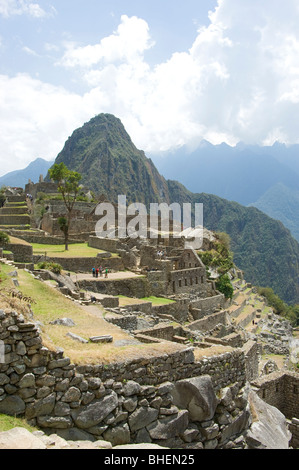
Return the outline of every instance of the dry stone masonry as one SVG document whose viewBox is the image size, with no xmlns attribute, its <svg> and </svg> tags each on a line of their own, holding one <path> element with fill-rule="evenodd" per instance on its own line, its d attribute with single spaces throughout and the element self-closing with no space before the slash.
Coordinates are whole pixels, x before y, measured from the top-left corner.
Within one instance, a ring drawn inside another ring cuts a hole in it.
<svg viewBox="0 0 299 470">
<path fill-rule="evenodd" d="M 5 345 L 4 361 L 0 365 L 0 412 L 16 416 L 24 416 L 30 424 L 37 426 L 48 435 L 56 434 L 64 439 L 74 441 L 87 440 L 93 442 L 100 440 L 108 441 L 113 446 L 131 443 L 154 443 L 164 447 L 197 448 L 211 449 L 218 448 L 247 448 L 246 434 L 252 420 L 247 397 L 245 370 L 245 354 L 241 349 L 198 361 L 195 360 L 192 348 L 188 348 L 169 356 L 158 357 L 150 360 L 129 361 L 107 367 L 103 365 L 93 365 L 75 366 L 61 351 L 53 352 L 44 347 L 36 325 L 15 312 L 0 310 L 0 339 Z"/>
</svg>

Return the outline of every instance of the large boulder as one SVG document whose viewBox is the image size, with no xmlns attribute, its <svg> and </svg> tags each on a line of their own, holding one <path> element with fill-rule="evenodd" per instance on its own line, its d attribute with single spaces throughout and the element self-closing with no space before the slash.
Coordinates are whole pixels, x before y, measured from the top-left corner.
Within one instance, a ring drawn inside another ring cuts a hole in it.
<svg viewBox="0 0 299 470">
<path fill-rule="evenodd" d="M 147 427 L 149 433 L 151 438 L 155 440 L 166 440 L 183 434 L 188 426 L 189 421 L 188 416 L 188 412 L 185 410 L 180 410 L 177 414 L 161 418 Z"/>
<path fill-rule="evenodd" d="M 95 426 L 105 419 L 118 405 L 118 398 L 116 393 L 113 390 L 110 394 L 99 400 L 97 400 L 92 403 L 73 412 L 72 416 L 76 425 L 81 429 L 86 429 Z"/>
<path fill-rule="evenodd" d="M 13 449 L 17 450 L 17 449 L 21 450 L 26 449 L 46 449 L 46 446 L 40 439 L 24 428 L 20 427 L 17 427 L 7 431 L 0 432 L 0 449 L 4 449 L 8 450 Z"/>
<path fill-rule="evenodd" d="M 178 408 L 188 410 L 190 421 L 200 422 L 212 419 L 215 413 L 218 402 L 210 376 L 207 375 L 178 381 L 172 391 L 173 401 Z"/>
<path fill-rule="evenodd" d="M 292 437 L 287 425 L 285 416 L 276 408 L 263 401 L 254 391 L 250 390 L 248 395 L 248 399 L 252 417 L 252 423 L 250 428 L 245 435 L 248 447 L 252 449 L 289 449 L 289 443 Z"/>
<path fill-rule="evenodd" d="M 12 416 L 16 416 L 24 413 L 26 405 L 22 399 L 16 395 L 10 395 L 0 402 L 0 413 L 5 414 Z"/>
</svg>

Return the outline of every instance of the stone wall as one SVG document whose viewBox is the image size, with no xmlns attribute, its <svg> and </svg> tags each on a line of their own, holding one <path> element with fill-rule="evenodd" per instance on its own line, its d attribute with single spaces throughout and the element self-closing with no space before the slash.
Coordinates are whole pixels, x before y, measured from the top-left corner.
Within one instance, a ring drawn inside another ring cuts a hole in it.
<svg viewBox="0 0 299 470">
<path fill-rule="evenodd" d="M 289 425 L 289 429 L 292 435 L 292 439 L 290 443 L 290 446 L 295 449 L 298 449 L 299 447 L 299 419 L 295 418 L 294 417 Z"/>
<path fill-rule="evenodd" d="M 258 395 L 269 404 L 278 408 L 288 419 L 299 418 L 299 373 L 287 371 L 280 371 L 278 372 L 274 372 L 258 379 L 253 384 L 258 390 Z"/>
<path fill-rule="evenodd" d="M 4 354 L 0 358 L 0 413 L 23 417 L 32 425 L 37 426 L 48 434 L 56 433 L 62 437 L 71 440 L 94 440 L 103 439 L 117 445 L 135 442 L 152 442 L 169 448 L 245 448 L 245 440 L 243 434 L 250 425 L 249 407 L 243 389 L 246 381 L 244 352 L 240 349 L 230 350 L 221 354 L 195 359 L 193 348 L 181 347 L 176 353 L 164 354 L 119 362 L 115 364 L 75 365 L 61 351 L 51 352 L 43 344 L 36 325 L 25 320 L 23 316 L 9 310 L 0 312 L 0 340 L 4 346 Z M 196 403 L 201 406 L 189 406 L 191 390 Z"/>
<path fill-rule="evenodd" d="M 15 226 L 21 226 L 30 225 L 31 222 L 30 217 L 31 216 L 18 214 L 19 215 L 9 215 L 1 214 L 0 217 L 0 225 Z"/>
<path fill-rule="evenodd" d="M 57 184 L 53 182 L 40 182 L 35 184 L 31 182 L 25 185 L 25 193 L 27 194 L 31 194 L 35 200 L 35 197 L 36 199 L 38 193 L 41 192 L 48 194 L 58 193 L 57 192 Z"/>
<path fill-rule="evenodd" d="M 225 299 L 224 295 L 219 293 L 213 296 L 208 297 L 200 299 L 197 299 L 191 302 L 191 307 L 194 308 L 202 310 L 205 314 L 206 315 L 213 313 L 218 309 L 222 309 L 223 308 L 225 303 Z"/>
<path fill-rule="evenodd" d="M 259 345 L 256 341 L 250 340 L 244 344 L 243 349 L 243 350 L 245 354 L 246 374 L 247 380 L 250 382 L 257 379 L 259 374 L 259 363 L 260 347 Z"/>
<path fill-rule="evenodd" d="M 188 317 L 189 307 L 189 299 L 175 299 L 175 302 L 170 304 L 162 305 L 153 305 L 152 310 L 153 314 L 164 315 L 170 315 L 174 318 L 180 322 L 182 322 L 187 321 Z"/>
<path fill-rule="evenodd" d="M 32 243 L 42 244 L 59 245 L 64 245 L 65 241 L 64 237 L 54 236 L 46 236 L 43 232 L 39 235 L 33 234 L 28 231 L 24 232 L 24 231 L 20 233 L 20 231 L 16 232 L 11 230 L 12 231 L 8 231 L 14 236 L 17 236 L 23 240 L 24 240 L 31 244 Z M 80 243 L 80 240 L 76 239 L 69 239 L 68 242 L 69 244 Z M 82 241 L 83 243 L 83 238 Z"/>
<path fill-rule="evenodd" d="M 80 289 L 86 290 L 108 295 L 122 295 L 130 297 L 142 298 L 147 297 L 151 295 L 150 287 L 145 277 L 136 277 L 132 278 L 115 280 L 100 280 L 100 278 L 96 280 L 78 280 L 77 283 Z"/>
<path fill-rule="evenodd" d="M 28 213 L 28 209 L 27 206 L 23 206 L 17 207 L 19 206 L 13 207 L 9 206 L 7 206 L 0 208 L 0 215 L 7 215 L 16 214 L 14 215 L 21 214 L 26 214 Z"/>
<path fill-rule="evenodd" d="M 106 238 L 102 237 L 102 238 L 94 236 L 90 236 L 88 241 L 88 245 L 91 247 L 102 250 L 113 252 L 117 252 L 117 251 L 120 247 L 120 242 L 118 239 L 114 239 Z"/>
<path fill-rule="evenodd" d="M 79 218 L 73 217 L 69 232 L 72 237 L 76 234 L 88 233 L 88 235 L 95 230 L 95 221 L 87 220 L 83 218 Z M 52 235 L 57 236 L 61 235 L 61 230 L 58 222 L 58 218 L 53 218 L 51 214 L 46 213 L 43 217 L 41 224 L 41 229 L 48 233 Z"/>
<path fill-rule="evenodd" d="M 82 257 L 78 258 L 56 257 L 46 257 L 47 261 L 55 262 L 61 265 L 63 269 L 67 271 L 76 272 L 91 273 L 93 267 L 98 267 L 101 265 L 106 268 L 116 271 L 120 271 L 124 269 L 121 258 L 115 257 L 104 258 L 96 257 Z M 40 255 L 34 255 L 33 257 L 34 263 L 38 263 L 41 258 Z M 45 260 L 45 256 L 41 259 Z"/>
<path fill-rule="evenodd" d="M 6 243 L 4 249 L 12 252 L 13 254 L 14 261 L 22 263 L 32 263 L 33 259 L 33 251 L 32 246 L 28 244 Z"/>
<path fill-rule="evenodd" d="M 169 271 L 169 277 L 168 294 L 177 294 L 189 292 L 204 297 L 207 295 L 206 274 L 205 268 L 199 267 L 195 268 L 182 269 L 175 271 Z"/>
<path fill-rule="evenodd" d="M 217 326 L 219 324 L 226 325 L 229 323 L 228 320 L 228 316 L 227 312 L 223 310 L 223 311 L 205 316 L 203 319 L 197 320 L 189 324 L 188 328 L 193 331 L 198 330 L 202 332 L 206 332 L 211 330 Z"/>
</svg>

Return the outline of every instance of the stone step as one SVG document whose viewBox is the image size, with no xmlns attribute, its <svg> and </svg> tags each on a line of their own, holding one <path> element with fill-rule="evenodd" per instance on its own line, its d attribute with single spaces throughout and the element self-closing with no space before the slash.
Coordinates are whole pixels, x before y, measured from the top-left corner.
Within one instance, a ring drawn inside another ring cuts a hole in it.
<svg viewBox="0 0 299 470">
<path fill-rule="evenodd" d="M 26 202 L 26 197 L 23 193 L 23 195 L 11 195 L 7 197 L 7 201 L 8 203 L 19 202 Z"/>
<path fill-rule="evenodd" d="M 1 214 L 0 217 L 0 226 L 17 226 L 30 225 L 30 216 L 28 215 L 23 214 L 13 215 L 12 214 L 6 215 Z"/>
<path fill-rule="evenodd" d="M 23 225 L 1 225 L 0 223 L 0 230 L 30 230 L 30 226 L 26 226 L 29 224 Z"/>
<path fill-rule="evenodd" d="M 13 215 L 24 214 L 28 214 L 28 210 L 27 206 L 5 206 L 0 209 L 0 214 L 3 215 Z"/>
</svg>

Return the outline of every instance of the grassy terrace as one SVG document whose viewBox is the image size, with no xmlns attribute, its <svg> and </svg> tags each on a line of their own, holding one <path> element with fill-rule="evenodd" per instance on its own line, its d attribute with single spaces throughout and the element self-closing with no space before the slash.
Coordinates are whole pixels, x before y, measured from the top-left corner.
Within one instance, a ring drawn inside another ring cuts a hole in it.
<svg viewBox="0 0 299 470">
<path fill-rule="evenodd" d="M 168 299 L 160 297 L 155 297 L 153 296 L 139 299 L 127 297 L 122 295 L 119 295 L 119 304 L 120 306 L 124 306 L 138 304 L 142 303 L 151 302 L 153 306 L 168 305 L 172 303 L 175 303 L 175 301 Z"/>
<path fill-rule="evenodd" d="M 39 255 L 43 255 L 47 252 L 47 256 L 53 257 L 65 257 L 69 258 L 84 257 L 96 257 L 98 253 L 103 253 L 105 250 L 100 250 L 95 248 L 89 247 L 87 243 L 80 243 L 70 244 L 68 250 L 65 250 L 65 245 L 53 245 L 32 243 L 33 250 L 33 254 Z M 112 257 L 118 257 L 119 254 L 111 253 Z"/>
<path fill-rule="evenodd" d="M 31 432 L 38 430 L 38 428 L 33 427 L 29 425 L 25 419 L 13 417 L 11 416 L 0 414 L 0 432 L 2 432 L 10 430 L 16 427 L 22 427 L 26 429 Z"/>
<path fill-rule="evenodd" d="M 106 364 L 137 357 L 151 357 L 184 349 L 181 345 L 173 343 L 151 344 L 142 343 L 123 346 L 118 346 L 114 343 L 119 340 L 132 340 L 131 336 L 124 331 L 112 324 L 105 321 L 103 317 L 105 310 L 99 306 L 84 307 L 70 300 L 48 284 L 35 279 L 29 272 L 18 270 L 19 289 L 22 293 L 35 301 L 31 306 L 35 320 L 42 322 L 42 332 L 43 344 L 50 349 L 63 348 L 65 356 L 70 358 L 73 363 L 80 364 Z M 7 301 L 1 292 L 6 288 L 13 288 L 12 279 L 7 274 L 12 270 L 12 266 L 0 265 L 3 280 L 0 285 L 0 308 L 8 308 Z M 76 334 L 87 340 L 92 336 L 113 335 L 113 343 L 101 344 L 91 343 L 83 344 L 67 336 L 68 331 Z M 63 317 L 71 318 L 76 326 L 68 327 L 57 325 L 51 325 L 50 322 Z M 24 301 L 22 306 L 14 305 L 13 309 L 24 314 Z"/>
</svg>

